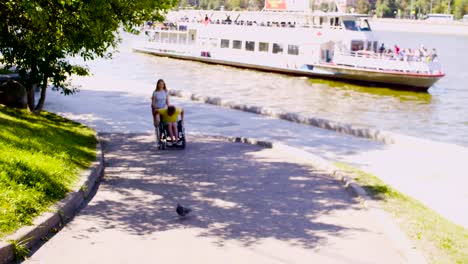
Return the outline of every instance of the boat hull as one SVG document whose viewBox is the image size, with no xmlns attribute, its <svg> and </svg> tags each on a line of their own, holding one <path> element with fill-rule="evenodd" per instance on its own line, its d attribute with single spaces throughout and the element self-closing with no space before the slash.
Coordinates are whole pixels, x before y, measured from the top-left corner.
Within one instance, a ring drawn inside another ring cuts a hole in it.
<svg viewBox="0 0 468 264">
<path fill-rule="evenodd" d="M 335 77 L 352 81 L 361 82 L 377 86 L 388 86 L 394 88 L 417 90 L 426 91 L 444 75 L 443 73 L 437 74 L 426 74 L 408 73 L 393 71 L 382 71 L 374 70 L 358 69 L 351 67 L 345 67 L 333 65 L 317 65 L 316 67 L 323 69 L 328 69 L 333 71 Z"/>
<path fill-rule="evenodd" d="M 197 61 L 212 64 L 216 64 L 232 66 L 242 68 L 248 68 L 258 70 L 299 76 L 303 76 L 315 78 L 332 79 L 362 84 L 379 87 L 386 87 L 396 89 L 420 91 L 426 91 L 436 82 L 445 75 L 443 74 L 424 74 L 408 73 L 392 71 L 385 71 L 362 69 L 352 67 L 329 64 L 304 65 L 299 68 L 284 68 L 240 62 L 217 59 L 209 57 L 194 56 L 181 53 L 166 52 L 157 49 L 145 48 L 133 48 L 135 52 L 186 60 Z"/>
</svg>

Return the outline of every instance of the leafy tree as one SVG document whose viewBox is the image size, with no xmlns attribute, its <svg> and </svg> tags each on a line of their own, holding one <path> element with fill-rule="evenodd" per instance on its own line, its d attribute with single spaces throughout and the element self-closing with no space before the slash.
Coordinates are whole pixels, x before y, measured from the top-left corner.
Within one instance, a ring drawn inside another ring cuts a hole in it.
<svg viewBox="0 0 468 264">
<path fill-rule="evenodd" d="M 319 10 L 320 10 L 325 12 L 330 11 L 330 4 L 327 2 L 321 2 L 319 6 Z"/>
<path fill-rule="evenodd" d="M 385 17 L 389 16 L 390 13 L 391 15 L 391 11 L 386 0 L 378 0 L 376 3 L 376 13 L 378 17 Z"/>
<path fill-rule="evenodd" d="M 419 12 L 420 14 L 421 15 L 430 13 L 430 0 L 417 0 L 416 2 L 416 6 L 418 10 L 418 14 Z"/>
<path fill-rule="evenodd" d="M 358 0 L 356 6 L 356 12 L 361 14 L 365 14 L 369 13 L 370 9 L 370 2 L 367 0 Z"/>
<path fill-rule="evenodd" d="M 264 8 L 265 4 L 265 0 L 257 0 L 256 3 L 256 5 L 258 10 L 262 10 Z"/>
<path fill-rule="evenodd" d="M 244 10 L 248 9 L 249 5 L 249 0 L 241 0 L 240 2 L 240 6 L 242 10 Z"/>
<path fill-rule="evenodd" d="M 179 5 L 178 6 L 182 8 L 187 8 L 187 7 L 189 4 L 187 0 L 180 0 L 179 3 Z"/>
<path fill-rule="evenodd" d="M 354 9 L 359 13 L 367 14 L 373 9 L 377 15 L 381 17 L 410 17 L 413 10 L 413 18 L 416 14 L 422 16 L 428 13 L 445 13 L 450 12 L 459 18 L 468 13 L 468 0 L 357 0 L 355 6 L 349 6 Z M 184 6 L 185 1 L 201 9 L 219 9 L 219 5 L 224 5 L 225 10 L 261 10 L 264 6 L 266 0 L 180 0 L 179 6 Z M 335 3 L 332 1 L 309 0 L 310 9 L 316 10 L 331 11 L 335 9 Z"/>
<path fill-rule="evenodd" d="M 468 0 L 455 0 L 454 3 L 454 14 L 457 19 L 459 19 L 463 17 L 463 15 L 468 14 Z"/>
<path fill-rule="evenodd" d="M 446 12 L 448 8 L 447 3 L 444 1 L 440 1 L 436 4 L 433 3 L 432 13 L 446 13 Z"/>
<path fill-rule="evenodd" d="M 240 10 L 241 6 L 241 0 L 230 0 L 229 3 L 230 3 L 229 6 L 231 10 Z"/>
<path fill-rule="evenodd" d="M 10 66 L 15 65 L 19 72 L 21 80 L 28 90 L 28 108 L 37 113 L 42 110 L 46 96 L 47 87 L 51 82 L 54 88 L 67 95 L 76 92 L 67 80 L 72 74 L 83 75 L 90 74 L 87 69 L 71 63 L 67 58 L 74 57 L 80 57 L 86 60 L 92 60 L 99 57 L 111 57 L 110 49 L 115 48 L 120 39 L 117 32 L 120 26 L 129 31 L 136 31 L 133 29 L 148 20 L 162 20 L 164 11 L 173 7 L 177 2 L 173 0 L 137 0 L 95 0 L 91 1 L 71 0 L 0 0 L 0 52 L 3 56 L 0 62 Z M 34 105 L 34 93 L 33 88 L 36 83 L 41 90 L 41 96 L 37 105 Z"/>
<path fill-rule="evenodd" d="M 204 10 L 208 9 L 209 0 L 199 0 L 199 7 L 200 9 L 204 9 Z"/>
</svg>

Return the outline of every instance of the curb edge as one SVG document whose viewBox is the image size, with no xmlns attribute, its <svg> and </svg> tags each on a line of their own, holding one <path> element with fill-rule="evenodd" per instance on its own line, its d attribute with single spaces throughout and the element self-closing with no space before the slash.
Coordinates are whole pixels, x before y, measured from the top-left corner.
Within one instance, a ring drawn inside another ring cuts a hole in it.
<svg viewBox="0 0 468 264">
<path fill-rule="evenodd" d="M 104 160 L 101 141 L 98 133 L 96 133 L 96 158 L 89 168 L 84 171 L 81 175 L 81 179 L 75 188 L 62 199 L 52 206 L 50 211 L 47 211 L 36 217 L 33 221 L 33 225 L 29 226 L 25 226 L 19 229 L 14 233 L 3 238 L 0 242 L 0 264 L 12 263 L 15 259 L 14 245 L 11 241 L 15 241 L 22 244 L 30 249 L 50 233 L 63 226 L 71 220 L 75 215 L 77 211 L 86 200 L 90 193 L 95 187 L 96 183 L 102 178 L 104 171 Z"/>
</svg>

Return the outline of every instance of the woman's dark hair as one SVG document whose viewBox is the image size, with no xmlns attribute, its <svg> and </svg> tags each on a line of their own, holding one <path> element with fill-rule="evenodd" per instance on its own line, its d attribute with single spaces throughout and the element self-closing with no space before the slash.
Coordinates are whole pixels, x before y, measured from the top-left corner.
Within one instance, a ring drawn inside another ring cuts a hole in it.
<svg viewBox="0 0 468 264">
<path fill-rule="evenodd" d="M 165 83 L 163 79 L 159 79 L 157 82 L 156 87 L 156 91 L 158 89 L 160 81 L 161 82 L 164 84 L 163 89 L 163 90 L 167 92 L 166 84 Z"/>
<path fill-rule="evenodd" d="M 172 106 L 168 106 L 167 113 L 170 117 L 171 116 L 176 112 L 176 107 L 171 105 Z"/>
</svg>

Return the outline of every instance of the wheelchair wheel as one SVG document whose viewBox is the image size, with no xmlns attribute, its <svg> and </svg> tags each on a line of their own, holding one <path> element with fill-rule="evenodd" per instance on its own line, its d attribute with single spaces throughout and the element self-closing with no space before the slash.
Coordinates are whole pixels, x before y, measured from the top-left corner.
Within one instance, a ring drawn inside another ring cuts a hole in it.
<svg viewBox="0 0 468 264">
<path fill-rule="evenodd" d="M 186 141 L 184 136 L 182 139 L 182 143 L 180 147 L 181 149 L 185 149 L 186 145 Z"/>
</svg>

